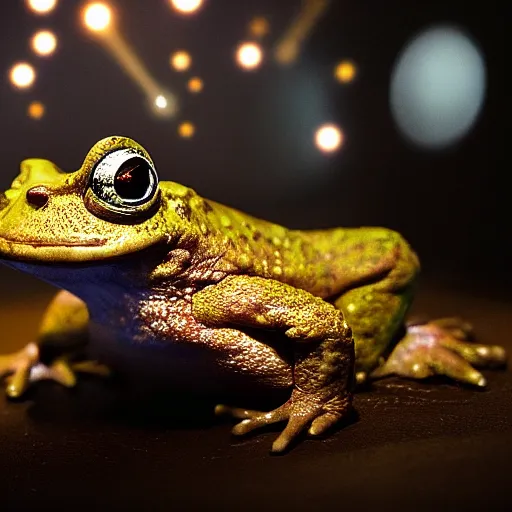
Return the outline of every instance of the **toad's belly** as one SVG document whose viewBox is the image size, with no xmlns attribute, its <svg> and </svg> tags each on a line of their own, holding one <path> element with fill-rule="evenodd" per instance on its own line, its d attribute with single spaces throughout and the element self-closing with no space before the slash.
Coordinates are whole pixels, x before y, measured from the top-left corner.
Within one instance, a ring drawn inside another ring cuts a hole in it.
<svg viewBox="0 0 512 512">
<path fill-rule="evenodd" d="M 179 341 L 168 338 L 146 336 L 142 341 L 124 332 L 91 322 L 89 356 L 109 366 L 114 373 L 122 377 L 126 385 L 145 392 L 169 390 L 206 394 L 228 393 L 241 394 L 249 392 L 259 394 L 266 391 L 290 388 L 293 383 L 293 377 L 289 354 L 275 347 L 278 336 L 261 331 L 256 334 L 260 339 L 241 331 L 230 329 L 221 330 L 225 334 L 234 333 L 236 336 L 219 336 L 218 330 L 201 333 L 197 340 Z"/>
</svg>

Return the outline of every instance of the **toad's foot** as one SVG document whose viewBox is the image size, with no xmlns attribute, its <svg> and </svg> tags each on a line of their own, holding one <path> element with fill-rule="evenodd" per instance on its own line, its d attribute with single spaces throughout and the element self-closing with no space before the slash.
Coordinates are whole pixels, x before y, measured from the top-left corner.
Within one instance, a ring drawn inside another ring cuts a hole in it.
<svg viewBox="0 0 512 512">
<path fill-rule="evenodd" d="M 228 414 L 235 418 L 244 419 L 233 428 L 232 433 L 236 435 L 244 435 L 255 429 L 286 420 L 288 421 L 286 427 L 272 445 L 272 453 L 280 453 L 286 450 L 289 445 L 303 430 L 309 426 L 308 433 L 315 436 L 321 435 L 338 422 L 347 412 L 350 408 L 350 395 L 342 396 L 326 397 L 322 392 L 312 393 L 307 393 L 295 388 L 290 399 L 283 405 L 269 412 L 249 410 L 222 405 L 218 405 L 215 409 L 216 414 Z"/>
<path fill-rule="evenodd" d="M 506 352 L 501 346 L 482 345 L 465 341 L 472 337 L 472 329 L 470 325 L 456 318 L 446 318 L 422 324 L 408 324 L 405 337 L 396 346 L 387 360 L 370 375 L 377 378 L 394 374 L 410 378 L 420 379 L 436 375 L 444 375 L 458 381 L 482 387 L 486 386 L 486 380 L 483 375 L 471 366 L 494 367 L 504 365 L 506 361 Z"/>
<path fill-rule="evenodd" d="M 0 355 L 0 379 L 7 377 L 6 394 L 12 398 L 18 398 L 24 393 L 31 383 L 41 380 L 53 380 L 66 387 L 73 387 L 76 383 L 76 377 L 75 372 L 83 372 L 96 374 L 104 376 L 110 375 L 108 368 L 95 362 L 83 361 L 84 362 L 71 363 L 66 357 L 61 357 L 54 360 L 48 366 L 40 361 L 40 348 L 34 343 L 30 343 L 20 351 L 12 354 L 4 355 Z"/>
</svg>

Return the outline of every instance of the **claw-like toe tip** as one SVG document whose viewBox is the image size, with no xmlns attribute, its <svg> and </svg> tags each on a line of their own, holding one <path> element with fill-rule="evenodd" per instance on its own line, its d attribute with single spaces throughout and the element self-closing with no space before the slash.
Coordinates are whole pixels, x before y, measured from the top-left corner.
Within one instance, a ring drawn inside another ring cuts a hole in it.
<svg viewBox="0 0 512 512">
<path fill-rule="evenodd" d="M 6 394 L 11 398 L 18 398 L 22 395 L 22 390 L 18 387 L 13 384 L 11 384 L 6 387 Z"/>
<path fill-rule="evenodd" d="M 486 381 L 485 377 L 481 376 L 480 377 L 476 383 L 477 386 L 481 387 L 485 387 L 487 385 L 487 381 Z"/>
<path fill-rule="evenodd" d="M 249 421 L 251 420 L 247 419 L 242 421 L 236 425 L 232 428 L 232 434 L 239 436 L 242 435 L 246 434 L 248 432 L 247 425 L 251 422 Z"/>
<path fill-rule="evenodd" d="M 504 348 L 500 346 L 494 346 L 493 348 L 492 346 L 492 351 L 495 358 L 497 360 L 500 362 L 505 362 L 507 357 L 507 356 L 506 352 Z"/>
<path fill-rule="evenodd" d="M 314 426 L 311 426 L 308 431 L 308 435 L 309 434 L 313 436 L 317 436 L 321 434 L 321 429 Z"/>
<path fill-rule="evenodd" d="M 279 454 L 284 452 L 288 446 L 289 442 L 286 440 L 278 438 L 272 445 L 271 452 L 271 453 L 275 454 Z"/>
<path fill-rule="evenodd" d="M 222 415 L 227 413 L 228 412 L 228 408 L 223 404 L 217 404 L 214 409 L 214 413 L 217 415 Z"/>
</svg>

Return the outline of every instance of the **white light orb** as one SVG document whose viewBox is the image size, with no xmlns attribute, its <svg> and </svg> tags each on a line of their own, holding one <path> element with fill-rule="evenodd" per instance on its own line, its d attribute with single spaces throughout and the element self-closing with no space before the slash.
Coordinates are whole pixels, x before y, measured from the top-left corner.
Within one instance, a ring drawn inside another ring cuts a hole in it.
<svg viewBox="0 0 512 512">
<path fill-rule="evenodd" d="M 405 137 L 415 145 L 428 149 L 442 149 L 460 140 L 471 129 L 481 110 L 484 101 L 486 82 L 486 76 L 484 60 L 479 49 L 471 39 L 458 28 L 450 26 L 438 26 L 424 31 L 412 40 L 398 57 L 391 77 L 390 98 L 391 109 L 398 128 Z"/>
</svg>

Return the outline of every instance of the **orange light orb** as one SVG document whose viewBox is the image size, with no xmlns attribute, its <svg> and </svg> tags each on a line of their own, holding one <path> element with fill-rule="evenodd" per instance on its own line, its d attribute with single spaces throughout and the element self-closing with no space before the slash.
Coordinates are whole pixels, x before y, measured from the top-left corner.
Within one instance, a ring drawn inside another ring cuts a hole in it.
<svg viewBox="0 0 512 512">
<path fill-rule="evenodd" d="M 27 115 L 32 118 L 36 120 L 40 119 L 44 116 L 45 112 L 45 107 L 42 103 L 37 101 L 34 101 L 29 104 L 27 112 Z"/>
<path fill-rule="evenodd" d="M 58 0 L 27 0 L 26 4 L 29 9 L 33 12 L 37 14 L 47 14 L 51 12 L 56 6 Z"/>
<path fill-rule="evenodd" d="M 192 123 L 187 121 L 180 124 L 178 128 L 178 134 L 183 138 L 190 138 L 194 135 L 195 131 L 195 127 Z"/>
<path fill-rule="evenodd" d="M 189 91 L 193 93 L 197 93 L 201 92 L 204 86 L 204 84 L 202 80 L 198 77 L 192 77 L 188 82 L 188 87 Z"/>
<path fill-rule="evenodd" d="M 31 46 L 34 52 L 41 56 L 47 56 L 51 55 L 55 51 L 57 44 L 57 39 L 53 32 L 46 30 L 41 30 L 34 35 L 31 40 Z"/>
<path fill-rule="evenodd" d="M 340 62 L 335 68 L 334 74 L 336 79 L 341 83 L 349 83 L 353 81 L 355 77 L 357 72 L 355 64 L 353 62 L 345 60 Z"/>
<path fill-rule="evenodd" d="M 315 134 L 315 143 L 318 149 L 323 152 L 327 153 L 331 153 L 339 149 L 343 143 L 344 137 L 342 132 L 340 128 L 333 124 L 325 124 L 318 128 Z"/>
<path fill-rule="evenodd" d="M 185 51 L 177 51 L 171 55 L 170 59 L 170 63 L 173 68 L 177 71 L 185 71 L 190 68 L 192 61 L 191 56 Z"/>
<path fill-rule="evenodd" d="M 92 31 L 99 32 L 106 30 L 111 25 L 112 19 L 112 10 L 107 4 L 100 2 L 94 2 L 86 5 L 83 11 L 83 20 L 85 27 Z"/>
<path fill-rule="evenodd" d="M 269 23 L 266 18 L 262 17 L 254 17 L 249 24 L 249 32 L 253 37 L 261 38 L 265 36 L 269 33 L 270 27 Z"/>
<path fill-rule="evenodd" d="M 259 67 L 262 61 L 263 57 L 263 53 L 261 47 L 256 43 L 251 42 L 241 43 L 237 49 L 236 54 L 236 59 L 240 67 L 246 70 L 253 70 Z"/>
<path fill-rule="evenodd" d="M 36 75 L 33 66 L 25 62 L 21 62 L 14 65 L 11 69 L 9 74 L 11 83 L 16 87 L 20 89 L 24 89 L 28 88 L 32 85 L 35 80 Z"/>
<path fill-rule="evenodd" d="M 185 14 L 191 14 L 197 11 L 203 4 L 203 0 L 171 0 L 171 4 L 174 9 L 179 12 Z"/>
</svg>

